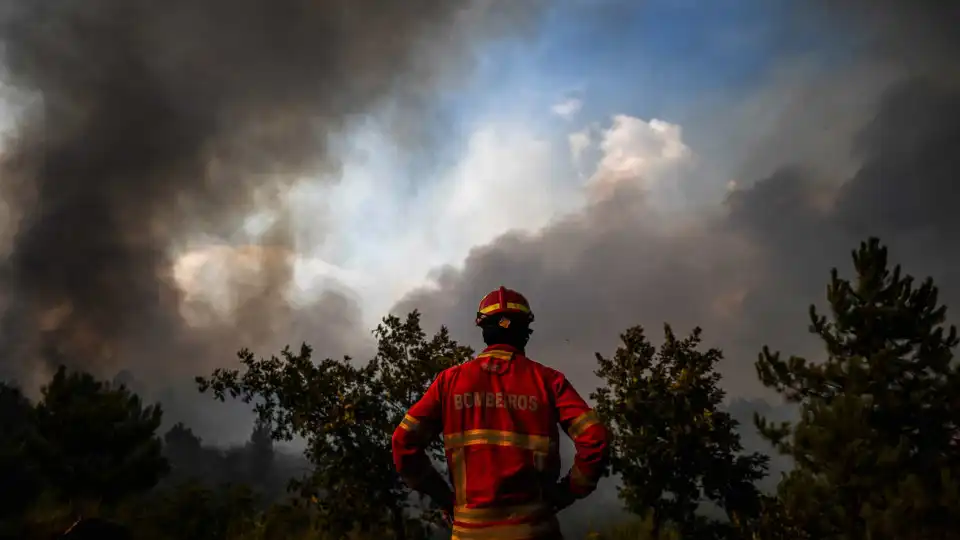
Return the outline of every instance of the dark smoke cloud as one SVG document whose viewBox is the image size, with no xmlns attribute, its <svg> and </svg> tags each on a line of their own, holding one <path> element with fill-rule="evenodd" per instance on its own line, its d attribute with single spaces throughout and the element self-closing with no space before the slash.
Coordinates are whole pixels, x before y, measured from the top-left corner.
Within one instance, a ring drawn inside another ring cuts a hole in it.
<svg viewBox="0 0 960 540">
<path fill-rule="evenodd" d="M 960 33 L 957 29 L 957 24 L 960 20 L 960 10 L 955 0 L 819 0 L 810 4 L 815 9 L 806 11 L 816 25 L 826 25 L 825 30 L 842 32 L 859 52 L 876 60 L 894 63 L 911 73 L 936 70 L 938 74 L 956 80 L 956 67 L 953 57 L 960 45 Z"/>
<path fill-rule="evenodd" d="M 487 35 L 501 36 L 533 21 L 536 3 L 428 0 L 199 0 L 163 2 L 144 0 L 3 0 L 0 4 L 0 40 L 5 83 L 32 99 L 6 143 L 0 170 L 4 200 L 12 210 L 7 231 L 9 255 L 3 270 L 2 375 L 28 379 L 39 367 L 62 363 L 109 376 L 122 367 L 133 367 L 153 378 L 202 371 L 229 358 L 240 345 L 270 345 L 301 337 L 332 353 L 356 345 L 359 325 L 356 306 L 346 295 L 331 293 L 307 311 L 289 306 L 282 297 L 291 279 L 292 234 L 280 197 L 297 177 L 327 173 L 335 177 L 339 163 L 332 142 L 362 116 L 378 114 L 411 147 L 430 144 L 433 94 L 450 88 L 470 71 L 472 42 Z M 236 307 L 228 325 L 200 331 L 187 327 L 179 311 L 184 299 L 173 278 L 173 252 L 201 233 L 230 243 L 264 245 L 244 252 L 258 263 L 230 283 Z M 278 219 L 264 237 L 250 239 L 236 233 L 253 210 L 271 210 Z"/>
</svg>

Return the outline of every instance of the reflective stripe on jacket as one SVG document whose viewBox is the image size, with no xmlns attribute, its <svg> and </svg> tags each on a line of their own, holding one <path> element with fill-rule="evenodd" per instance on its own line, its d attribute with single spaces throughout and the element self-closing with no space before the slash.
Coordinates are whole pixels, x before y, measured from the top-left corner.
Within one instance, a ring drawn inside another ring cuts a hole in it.
<svg viewBox="0 0 960 540">
<path fill-rule="evenodd" d="M 510 346 L 496 345 L 483 350 L 476 358 L 442 372 L 419 401 L 410 409 L 393 436 L 393 456 L 398 471 L 413 487 L 430 466 L 424 452 L 425 445 L 432 438 L 442 433 L 455 502 L 453 539 L 466 540 L 496 539 L 508 540 L 561 539 L 555 514 L 547 499 L 560 477 L 559 426 L 574 441 L 577 451 L 570 473 L 570 491 L 579 499 L 593 492 L 606 464 L 608 448 L 607 432 L 593 411 L 560 372 L 533 361 Z"/>
</svg>

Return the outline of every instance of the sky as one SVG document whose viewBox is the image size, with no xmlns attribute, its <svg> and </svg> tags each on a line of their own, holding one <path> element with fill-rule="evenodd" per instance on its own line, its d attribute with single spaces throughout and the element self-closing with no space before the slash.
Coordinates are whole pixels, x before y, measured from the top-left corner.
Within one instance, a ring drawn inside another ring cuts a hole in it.
<svg viewBox="0 0 960 540">
<path fill-rule="evenodd" d="M 361 302 L 364 323 L 371 327 L 409 291 L 430 284 L 436 268 L 462 265 L 469 251 L 511 230 L 534 231 L 583 207 L 590 199 L 591 178 L 605 174 L 648 175 L 663 210 L 687 208 L 724 195 L 729 180 L 720 169 L 687 192 L 677 190 L 676 172 L 697 158 L 680 123 L 687 111 L 711 99 L 756 88 L 784 55 L 830 51 L 810 36 L 791 36 L 781 19 L 785 3 L 750 0 L 717 2 L 706 9 L 692 2 L 660 0 L 648 2 L 558 2 L 545 14 L 534 36 L 483 43 L 474 51 L 476 65 L 464 88 L 442 96 L 447 137 L 438 145 L 405 151 L 371 117 L 344 135 L 345 163 L 333 182 L 306 177 L 288 194 L 297 229 L 297 279 L 291 297 L 304 303 L 328 287 L 338 287 Z"/>
</svg>

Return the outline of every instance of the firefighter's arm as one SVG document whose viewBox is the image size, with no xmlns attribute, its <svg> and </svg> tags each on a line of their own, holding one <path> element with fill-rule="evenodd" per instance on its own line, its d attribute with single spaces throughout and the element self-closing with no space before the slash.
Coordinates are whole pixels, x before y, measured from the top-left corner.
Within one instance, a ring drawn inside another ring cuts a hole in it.
<svg viewBox="0 0 960 540">
<path fill-rule="evenodd" d="M 453 509 L 453 496 L 449 486 L 432 464 L 426 453 L 426 446 L 440 434 L 442 426 L 442 403 L 440 391 L 441 375 L 431 385 L 423 397 L 411 407 L 393 434 L 392 439 L 393 460 L 398 473 L 411 488 L 428 496 L 445 509 Z"/>
<path fill-rule="evenodd" d="M 609 459 L 609 435 L 607 429 L 600 421 L 595 412 L 581 397 L 565 377 L 558 373 L 554 385 L 559 423 L 574 443 L 576 450 L 575 460 L 568 474 L 560 483 L 561 498 L 567 497 L 567 505 L 575 500 L 586 497 L 595 490 L 598 482 L 605 472 Z"/>
</svg>

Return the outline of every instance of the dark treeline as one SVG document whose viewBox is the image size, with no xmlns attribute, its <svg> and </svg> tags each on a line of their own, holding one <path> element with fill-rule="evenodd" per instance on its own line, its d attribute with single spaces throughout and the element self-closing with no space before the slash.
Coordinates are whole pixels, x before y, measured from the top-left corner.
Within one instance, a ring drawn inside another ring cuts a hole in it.
<svg viewBox="0 0 960 540">
<path fill-rule="evenodd" d="M 786 405 L 772 406 L 761 400 L 726 399 L 716 367 L 724 354 L 701 346 L 701 329 L 680 336 L 667 324 L 657 347 L 642 327 L 627 328 L 612 355 L 596 354 L 597 374 L 604 383 L 590 395 L 614 435 L 611 474 L 616 477 L 619 501 L 628 519 L 585 534 L 592 539 L 866 540 L 955 538 L 960 526 L 960 454 L 957 419 L 960 411 L 960 372 L 952 354 L 958 343 L 955 327 L 945 327 L 946 311 L 931 280 L 918 282 L 887 261 L 887 250 L 873 238 L 853 252 L 854 271 L 846 278 L 834 269 L 827 286 L 827 310 L 810 307 L 810 330 L 824 342 L 822 358 L 785 357 L 764 347 L 755 364 L 760 382 L 780 395 Z M 415 311 L 403 319 L 389 315 L 375 331 L 378 351 L 366 364 L 348 358 L 313 360 L 309 345 L 264 359 L 242 349 L 237 369 L 221 369 L 196 380 L 200 391 L 220 400 L 239 399 L 251 405 L 257 420 L 247 444 L 225 450 L 208 446 L 183 423 L 161 432 L 162 407 L 145 403 L 123 384 L 98 381 L 88 374 L 60 369 L 33 403 L 14 386 L 0 385 L 0 498 L 0 533 L 5 538 L 56 538 L 75 523 L 109 523 L 123 528 L 132 539 L 373 539 L 419 540 L 449 536 L 431 503 L 414 495 L 393 472 L 389 437 L 407 409 L 441 370 L 469 358 L 474 351 L 453 341 L 445 328 L 428 337 Z M 307 445 L 302 456 L 281 452 L 275 444 L 296 439 Z M 441 447 L 438 440 L 430 450 L 442 468 Z"/>
</svg>

